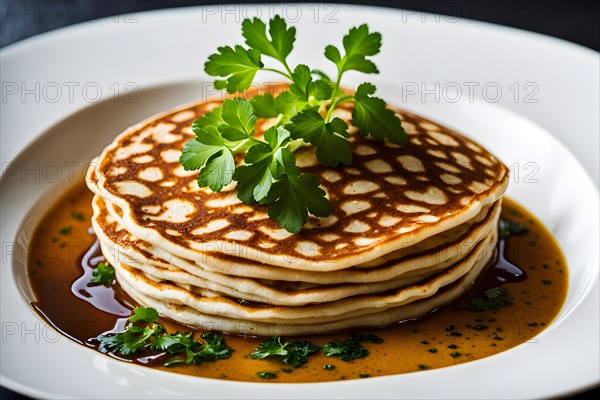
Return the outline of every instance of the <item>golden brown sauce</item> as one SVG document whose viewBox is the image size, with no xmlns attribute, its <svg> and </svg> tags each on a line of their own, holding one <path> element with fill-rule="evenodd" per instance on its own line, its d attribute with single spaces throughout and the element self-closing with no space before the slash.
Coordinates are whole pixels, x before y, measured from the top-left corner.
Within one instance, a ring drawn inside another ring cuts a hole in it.
<svg viewBox="0 0 600 400">
<path fill-rule="evenodd" d="M 166 355 L 142 353 L 131 359 L 110 355 L 124 361 L 142 364 L 174 372 L 211 378 L 245 381 L 267 381 L 256 376 L 258 372 L 267 371 L 276 373 L 278 377 L 268 382 L 308 382 L 329 381 L 398 374 L 459 364 L 496 354 L 532 339 L 549 325 L 559 312 L 565 299 L 568 279 L 565 259 L 553 237 L 535 217 L 510 199 L 505 199 L 501 217 L 524 225 L 530 230 L 525 234 L 511 237 L 500 242 L 496 259 L 484 272 L 472 290 L 460 300 L 426 317 L 385 328 L 367 330 L 385 340 L 380 344 L 364 343 L 370 354 L 365 358 L 347 362 L 318 353 L 311 356 L 306 364 L 298 368 L 293 368 L 270 359 L 256 360 L 248 357 L 263 338 L 224 335 L 226 344 L 235 350 L 230 359 L 167 368 L 162 365 L 167 359 Z M 30 305 L 60 332 L 81 344 L 97 350 L 99 342 L 92 339 L 105 332 L 122 330 L 135 303 L 117 286 L 88 286 L 93 270 L 103 260 L 90 225 L 92 195 L 82 182 L 72 188 L 56 203 L 39 224 L 31 240 L 28 273 L 37 300 Z M 472 312 L 467 304 L 485 290 L 500 285 L 510 291 L 513 306 L 485 312 Z M 303 337 L 320 346 L 333 339 L 346 340 L 348 333 Z M 189 332 L 190 328 L 161 319 L 169 332 Z M 336 366 L 331 370 L 323 369 L 326 364 Z"/>
</svg>

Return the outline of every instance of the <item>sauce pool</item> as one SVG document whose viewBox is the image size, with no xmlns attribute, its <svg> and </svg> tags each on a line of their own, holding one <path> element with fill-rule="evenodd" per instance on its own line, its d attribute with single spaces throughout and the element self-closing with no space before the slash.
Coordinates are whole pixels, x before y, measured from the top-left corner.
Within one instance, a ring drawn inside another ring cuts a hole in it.
<svg viewBox="0 0 600 400">
<path fill-rule="evenodd" d="M 271 359 L 254 360 L 248 356 L 264 338 L 229 335 L 224 335 L 226 345 L 234 349 L 232 358 L 199 364 L 168 367 L 162 365 L 168 358 L 166 354 L 140 353 L 134 358 L 126 358 L 111 353 L 107 355 L 120 360 L 168 371 L 209 378 L 243 381 L 282 382 L 313 382 L 355 379 L 404 373 L 450 366 L 494 355 L 531 340 L 548 326 L 559 313 L 566 297 L 568 278 L 565 260 L 554 238 L 536 218 L 512 200 L 504 198 L 501 218 L 522 224 L 529 231 L 500 241 L 495 256 L 471 290 L 459 300 L 427 316 L 380 329 L 370 329 L 360 333 L 373 333 L 384 340 L 381 344 L 367 343 L 363 345 L 370 353 L 367 357 L 347 362 L 318 353 L 310 357 L 306 364 L 296 369 Z M 84 346 L 100 351 L 97 336 L 104 333 L 123 331 L 135 303 L 117 284 L 93 286 L 88 284 L 98 263 L 105 261 L 90 225 L 92 195 L 81 181 L 65 193 L 41 220 L 31 239 L 28 263 L 28 274 L 36 300 L 30 304 L 38 314 L 59 332 Z M 500 286 L 508 291 L 512 305 L 488 311 L 474 311 L 470 305 L 474 298 L 485 298 L 485 291 Z M 349 332 L 302 337 L 320 346 L 333 339 L 346 340 Z M 168 332 L 189 332 L 191 328 L 161 319 Z M 275 373 L 277 378 L 266 380 L 256 374 L 265 371 Z"/>
</svg>

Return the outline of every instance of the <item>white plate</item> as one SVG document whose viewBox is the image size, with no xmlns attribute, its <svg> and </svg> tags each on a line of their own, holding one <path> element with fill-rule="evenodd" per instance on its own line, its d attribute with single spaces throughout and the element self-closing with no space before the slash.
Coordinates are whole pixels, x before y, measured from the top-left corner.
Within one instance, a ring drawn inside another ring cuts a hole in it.
<svg viewBox="0 0 600 400">
<path fill-rule="evenodd" d="M 8 48 L 0 56 L 3 90 L 1 127 L 3 177 L 0 196 L 2 257 L 1 282 L 1 385 L 33 396 L 115 398 L 131 397 L 278 398 L 418 398 L 550 397 L 596 385 L 599 379 L 598 190 L 579 163 L 554 136 L 560 138 L 598 180 L 598 53 L 542 36 L 465 20 L 456 22 L 427 14 L 361 7 L 294 5 L 192 8 L 145 13 L 87 23 L 43 35 Z M 313 48 L 340 41 L 347 28 L 366 21 L 384 36 L 383 54 L 376 60 L 383 73 L 375 78 L 382 96 L 406 108 L 443 123 L 476 139 L 497 154 L 514 171 L 509 194 L 535 213 L 557 237 L 569 262 L 570 282 L 567 303 L 555 323 L 535 340 L 495 356 L 448 368 L 394 376 L 344 382 L 296 385 L 241 383 L 194 378 L 128 365 L 108 358 L 60 337 L 31 311 L 18 290 L 11 264 L 24 256 L 12 243 L 18 231 L 18 242 L 25 245 L 36 218 L 67 183 L 79 177 L 85 163 L 126 126 L 160 110 L 205 95 L 205 84 L 189 77 L 201 78 L 202 61 L 217 45 L 238 43 L 240 19 L 259 11 L 265 19 L 276 10 L 297 23 L 299 33 L 292 61 L 325 66 L 325 61 Z M 421 83 L 433 88 L 440 81 L 439 102 Z M 125 102 L 123 89 L 139 88 L 130 98 L 138 102 Z M 496 104 L 493 90 L 498 87 L 503 91 Z M 476 100 L 470 101 L 467 90 L 474 87 Z M 98 88 L 106 100 L 93 101 Z M 463 91 L 461 98 L 454 102 L 457 87 Z"/>
</svg>

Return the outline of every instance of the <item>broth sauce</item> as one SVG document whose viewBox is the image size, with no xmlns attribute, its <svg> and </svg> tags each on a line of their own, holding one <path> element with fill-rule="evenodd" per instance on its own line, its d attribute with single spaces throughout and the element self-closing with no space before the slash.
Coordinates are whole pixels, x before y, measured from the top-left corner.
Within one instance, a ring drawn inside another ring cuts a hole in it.
<svg viewBox="0 0 600 400">
<path fill-rule="evenodd" d="M 270 359 L 254 360 L 248 356 L 264 338 L 224 334 L 225 344 L 235 350 L 230 358 L 200 364 L 165 367 L 166 354 L 140 353 L 130 358 L 107 354 L 125 362 L 136 363 L 159 369 L 201 377 L 241 381 L 298 382 L 335 381 L 405 373 L 454 365 L 494 355 L 531 340 L 548 326 L 560 311 L 566 296 L 568 278 L 565 260 L 554 238 L 536 218 L 512 200 L 504 198 L 502 218 L 524 225 L 529 231 L 500 241 L 494 258 L 469 293 L 453 303 L 417 320 L 402 322 L 386 328 L 368 330 L 360 333 L 373 333 L 384 340 L 381 344 L 367 343 L 363 345 L 370 353 L 367 357 L 347 362 L 320 353 L 310 356 L 306 364 L 296 369 Z M 28 262 L 28 274 L 36 299 L 31 305 L 37 313 L 58 331 L 80 344 L 99 351 L 99 342 L 93 338 L 104 333 L 123 331 L 135 303 L 117 284 L 93 286 L 88 284 L 98 263 L 105 261 L 90 225 L 92 195 L 82 182 L 63 195 L 39 223 L 30 243 Z M 508 291 L 512 305 L 488 311 L 473 311 L 473 299 L 485 297 L 486 290 L 500 286 Z M 320 346 L 333 339 L 345 340 L 350 332 L 302 337 Z M 161 318 L 168 332 L 188 332 L 192 329 Z M 265 371 L 274 373 L 277 378 L 266 380 L 256 374 Z"/>
</svg>

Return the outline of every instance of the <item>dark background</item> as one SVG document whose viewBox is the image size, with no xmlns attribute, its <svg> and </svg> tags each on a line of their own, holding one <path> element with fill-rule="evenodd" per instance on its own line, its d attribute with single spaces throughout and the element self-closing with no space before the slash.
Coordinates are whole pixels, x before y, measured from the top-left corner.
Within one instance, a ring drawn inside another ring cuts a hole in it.
<svg viewBox="0 0 600 400">
<path fill-rule="evenodd" d="M 384 7 L 401 8 L 454 16 L 509 26 L 557 37 L 596 50 L 600 50 L 600 1 L 563 1 L 467 0 L 456 0 L 440 1 L 426 0 L 380 1 L 336 1 L 332 3 L 367 4 Z M 0 0 L 0 47 L 4 47 L 35 35 L 69 25 L 94 19 L 120 14 L 167 8 L 220 3 L 244 3 L 247 1 L 225 2 L 195 1 L 189 0 L 127 0 L 123 1 L 105 0 L 24 0 L 20 1 Z M 0 399 L 25 399 L 24 397 L 0 387 Z M 600 394 L 600 388 L 571 397 L 574 399 L 595 398 Z M 282 3 L 282 1 L 271 2 L 262 0 L 266 3 Z M 52 10 L 60 10 L 54 14 L 50 14 Z"/>
<path fill-rule="evenodd" d="M 600 47 L 600 2 L 576 0 L 571 1 L 533 0 L 526 1 L 508 0 L 448 0 L 444 1 L 420 0 L 386 1 L 377 0 L 370 1 L 333 1 L 333 3 L 366 4 L 385 7 L 400 8 L 448 15 L 505 25 L 558 37 L 598 51 Z M 190 0 L 46 0 L 0 0 L 0 48 L 34 35 L 75 23 L 113 15 L 157 9 L 217 3 L 248 3 L 248 1 L 227 1 L 223 2 Z M 282 3 L 282 1 L 255 0 L 250 2 Z"/>
</svg>

